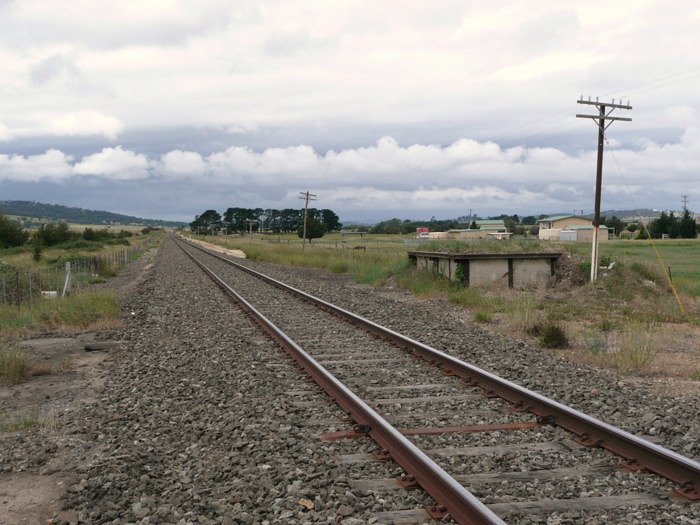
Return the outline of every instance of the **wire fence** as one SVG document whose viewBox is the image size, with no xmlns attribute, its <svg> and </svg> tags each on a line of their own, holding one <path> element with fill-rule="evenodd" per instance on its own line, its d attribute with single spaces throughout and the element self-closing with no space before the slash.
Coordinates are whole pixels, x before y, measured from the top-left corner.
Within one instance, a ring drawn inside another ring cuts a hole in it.
<svg viewBox="0 0 700 525">
<path fill-rule="evenodd" d="M 104 278 L 113 276 L 123 267 L 133 260 L 139 257 L 144 250 L 156 243 L 156 239 L 151 238 L 139 241 L 127 247 L 102 254 L 88 257 L 81 257 L 58 262 L 51 266 L 37 270 L 28 271 L 15 268 L 0 268 L 0 285 L 1 305 L 3 309 L 19 307 L 28 304 L 32 306 L 34 302 L 42 299 L 63 296 L 75 291 L 82 289 L 91 284 L 101 282 Z"/>
</svg>

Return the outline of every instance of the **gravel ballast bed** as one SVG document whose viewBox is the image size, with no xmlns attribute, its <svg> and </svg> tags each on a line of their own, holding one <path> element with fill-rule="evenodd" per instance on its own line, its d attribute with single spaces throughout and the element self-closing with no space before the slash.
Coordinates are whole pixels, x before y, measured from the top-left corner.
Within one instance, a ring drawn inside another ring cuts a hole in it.
<svg viewBox="0 0 700 525">
<path fill-rule="evenodd" d="M 618 377 L 612 372 L 572 363 L 550 351 L 534 347 L 526 342 L 507 338 L 491 332 L 472 322 L 465 310 L 440 299 L 420 300 L 395 287 L 373 287 L 352 282 L 348 276 L 339 276 L 320 270 L 287 267 L 249 260 L 236 261 L 397 331 L 572 407 L 693 458 L 700 458 L 700 385 L 696 395 L 677 399 L 665 397 L 632 381 Z"/>
<path fill-rule="evenodd" d="M 630 493 L 630 487 L 634 487 L 633 492 L 648 490 L 654 493 L 663 494 L 671 489 L 673 485 L 655 476 L 637 477 L 633 475 L 631 479 L 614 476 L 591 483 L 591 489 L 585 490 L 583 486 L 573 485 L 583 497 L 594 496 L 598 495 L 603 496 L 619 493 Z M 274 301 L 262 299 L 258 306 L 262 305 L 263 312 L 272 313 L 273 319 L 277 319 L 282 322 L 281 327 L 286 330 L 290 326 L 293 332 L 297 329 L 302 334 L 304 329 L 298 329 L 294 325 L 283 312 L 293 309 L 303 312 L 300 316 L 304 321 L 303 325 L 310 325 L 315 322 L 313 308 L 303 305 L 292 307 L 290 302 L 285 308 L 281 299 L 275 297 Z M 205 262 L 224 278 L 236 283 L 237 288 L 244 290 L 243 295 L 250 299 L 257 294 L 258 297 L 269 297 L 274 293 L 269 291 L 262 293 L 255 291 L 255 285 L 247 284 L 253 282 L 249 276 L 239 273 L 220 262 L 204 256 Z M 343 283 L 341 278 L 341 286 L 332 288 L 338 295 L 328 294 L 324 295 L 318 291 L 327 291 L 328 288 L 320 287 L 314 279 L 315 275 L 321 274 L 321 281 L 324 285 L 329 281 L 335 284 L 338 279 L 333 276 L 325 275 L 321 272 L 313 272 L 308 288 L 304 286 L 307 281 L 295 285 L 332 302 L 343 304 L 337 297 L 345 297 L 347 303 L 350 289 L 359 288 L 351 283 Z M 572 486 L 569 480 L 562 481 L 550 481 L 541 487 L 540 493 L 545 497 L 572 497 Z M 262 270 L 269 274 L 277 272 L 276 276 L 286 282 L 290 282 L 290 276 L 299 280 L 298 273 L 311 273 L 304 270 L 280 268 L 274 267 L 273 272 Z M 444 329 L 444 315 L 440 315 L 440 319 L 434 327 L 430 323 L 436 317 L 429 318 L 424 310 L 417 314 L 425 321 L 421 327 L 430 331 L 437 331 L 436 328 Z M 411 306 L 405 306 L 406 300 L 392 302 L 390 310 L 394 319 L 401 319 L 406 311 L 410 312 Z M 509 487 L 509 491 L 513 494 L 532 499 L 533 487 L 526 483 L 520 491 L 516 484 Z M 566 465 L 572 458 L 573 451 L 567 451 L 559 455 L 559 465 Z M 367 296 L 371 297 L 374 289 L 369 288 L 370 293 L 366 293 L 368 287 L 359 287 L 364 288 L 363 299 L 365 306 L 364 314 L 367 315 L 367 302 Z M 467 340 L 472 335 L 468 329 L 453 334 L 458 338 Z M 334 337 L 343 334 L 343 327 L 338 328 L 335 324 L 331 324 Z M 678 512 L 686 514 L 695 514 L 693 508 L 679 507 Z M 531 458 L 526 457 L 522 459 L 523 470 L 527 470 L 527 465 L 532 463 Z M 478 336 L 484 336 L 477 327 L 465 326 L 476 330 Z M 563 431 L 558 431 L 562 440 L 569 434 Z M 269 265 L 251 265 L 249 260 L 246 265 L 271 267 Z M 375 317 L 374 319 L 381 323 L 388 324 L 385 320 L 380 320 Z M 559 365 L 567 364 L 561 360 L 555 359 Z M 524 366 L 515 361 L 511 366 Z M 593 451 L 594 455 L 603 454 L 602 451 Z M 446 466 L 455 461 L 441 462 Z M 523 343 L 516 343 L 517 348 L 521 348 Z M 430 382 L 430 377 L 423 377 L 426 382 Z M 508 341 L 498 341 L 502 344 L 508 345 Z M 486 502 L 490 500 L 489 496 L 484 498 Z M 538 350 L 529 349 L 530 353 Z M 359 309 L 350 307 L 349 308 L 356 311 Z M 274 303 L 271 308 L 268 303 Z M 384 305 L 383 311 L 386 311 L 386 305 Z M 532 366 L 531 360 L 527 366 Z M 574 371 L 568 370 L 569 375 Z M 318 350 L 323 353 L 325 349 Z M 467 406 L 464 412 L 468 412 Z M 661 512 L 657 508 L 656 513 Z M 380 354 L 385 355 L 383 350 Z M 383 346 L 378 343 L 379 348 Z M 362 385 L 360 381 L 360 391 Z M 553 461 L 552 466 L 556 466 Z M 533 522 L 528 519 L 528 523 Z M 422 302 L 421 306 L 426 305 Z M 369 314 L 368 317 L 374 318 Z M 421 338 L 414 335 L 417 339 Z"/>
</svg>

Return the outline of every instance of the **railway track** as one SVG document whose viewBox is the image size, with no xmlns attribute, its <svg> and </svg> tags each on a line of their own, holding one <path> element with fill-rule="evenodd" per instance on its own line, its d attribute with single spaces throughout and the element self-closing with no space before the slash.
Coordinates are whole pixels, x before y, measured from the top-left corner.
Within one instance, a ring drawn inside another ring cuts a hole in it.
<svg viewBox="0 0 700 525">
<path fill-rule="evenodd" d="M 606 424 L 330 304 L 310 296 L 234 262 L 195 246 L 177 241 L 181 248 L 274 339 L 323 390 L 348 414 L 355 427 L 319 434 L 324 441 L 371 437 L 379 446 L 378 454 L 359 453 L 339 455 L 337 461 L 358 466 L 357 489 L 386 493 L 420 486 L 437 502 L 426 509 L 418 508 L 379 514 L 375 517 L 382 523 L 416 523 L 447 516 L 459 523 L 535 522 L 528 517 L 575 510 L 596 512 L 607 509 L 664 508 L 677 499 L 697 500 L 700 483 L 699 463 Z M 373 462 L 395 460 L 406 473 L 396 479 L 367 476 Z M 289 392 L 290 396 L 303 398 L 308 391 Z M 557 480 L 539 493 L 538 484 Z M 627 474 L 617 466 L 621 455 Z M 329 421 L 313 421 L 309 423 L 329 426 Z M 300 399 L 299 406 L 317 403 Z"/>
</svg>

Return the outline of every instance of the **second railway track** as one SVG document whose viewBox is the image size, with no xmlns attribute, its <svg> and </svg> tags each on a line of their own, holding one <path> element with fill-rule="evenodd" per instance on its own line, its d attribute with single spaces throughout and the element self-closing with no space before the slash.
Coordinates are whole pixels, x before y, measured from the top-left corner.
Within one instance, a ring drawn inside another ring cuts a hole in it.
<svg viewBox="0 0 700 525">
<path fill-rule="evenodd" d="M 575 435 L 553 424 L 571 427 L 565 407 L 553 412 L 557 403 L 544 410 L 536 397 L 517 401 L 520 410 L 497 396 L 514 401 L 497 381 L 487 385 L 489 377 L 466 376 L 435 359 L 437 365 L 464 377 L 447 377 L 415 353 L 406 352 L 410 346 L 399 337 L 383 335 L 383 340 L 343 320 L 232 266 L 220 258 L 188 245 L 185 249 L 230 285 L 354 392 L 362 398 L 451 475 L 507 523 L 548 523 L 548 517 L 572 511 L 589 512 L 593 520 L 602 510 L 613 515 L 635 508 L 658 509 L 659 516 L 676 512 L 677 504 L 668 496 L 675 488 L 692 497 L 697 486 L 699 468 L 696 462 L 642 441 L 622 448 L 613 429 L 604 428 L 604 441 L 594 430 L 573 428 Z M 375 475 L 382 470 L 373 467 L 381 458 L 366 452 L 338 455 L 337 461 L 350 464 L 357 475 L 356 488 L 387 494 L 410 487 L 416 481 L 405 475 L 399 479 Z M 341 421 L 309 421 L 320 429 L 320 439 L 366 439 L 363 435 L 373 428 L 354 428 Z M 389 523 L 418 523 L 430 518 L 424 509 L 417 507 L 375 515 L 379 521 Z M 645 472 L 622 472 L 617 465 L 620 458 L 600 448 L 589 445 L 602 445 L 637 461 L 629 466 L 646 466 L 678 482 L 678 484 Z M 318 401 L 304 400 L 306 390 L 288 392 L 298 406 L 311 406 Z M 456 518 L 463 523 L 498 523 L 486 514 L 485 521 Z M 430 507 L 431 499 L 421 498 Z"/>
</svg>

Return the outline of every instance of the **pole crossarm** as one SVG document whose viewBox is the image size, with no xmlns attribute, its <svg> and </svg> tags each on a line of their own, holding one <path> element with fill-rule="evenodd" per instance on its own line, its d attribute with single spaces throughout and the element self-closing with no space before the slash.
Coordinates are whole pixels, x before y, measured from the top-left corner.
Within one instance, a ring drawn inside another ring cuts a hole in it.
<svg viewBox="0 0 700 525">
<path fill-rule="evenodd" d="M 598 100 L 592 101 L 591 99 L 585 100 L 581 97 L 576 103 L 588 105 L 603 106 L 614 109 L 616 108 L 630 110 L 634 108 L 629 104 L 629 100 L 626 105 L 620 103 L 616 104 L 613 98 L 612 102 L 603 102 Z"/>
</svg>

